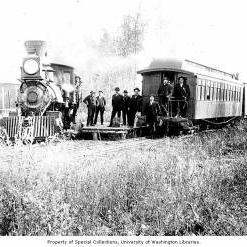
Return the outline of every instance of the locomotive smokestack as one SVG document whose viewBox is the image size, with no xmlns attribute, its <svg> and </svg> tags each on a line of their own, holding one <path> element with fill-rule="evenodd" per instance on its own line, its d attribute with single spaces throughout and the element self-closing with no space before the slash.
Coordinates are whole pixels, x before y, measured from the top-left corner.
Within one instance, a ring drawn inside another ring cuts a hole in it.
<svg viewBox="0 0 247 247">
<path fill-rule="evenodd" d="M 29 40 L 24 43 L 24 45 L 26 50 L 29 55 L 33 55 L 35 54 L 40 57 L 45 56 L 46 50 L 46 43 L 45 41 L 37 40 Z"/>
</svg>

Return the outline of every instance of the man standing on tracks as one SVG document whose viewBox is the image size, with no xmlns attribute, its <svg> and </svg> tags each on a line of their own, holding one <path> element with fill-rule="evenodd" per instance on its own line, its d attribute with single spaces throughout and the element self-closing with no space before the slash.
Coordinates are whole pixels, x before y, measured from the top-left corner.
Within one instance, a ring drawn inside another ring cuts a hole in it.
<svg viewBox="0 0 247 247">
<path fill-rule="evenodd" d="M 129 116 L 128 121 L 129 127 L 133 127 L 134 125 L 136 114 L 137 113 L 141 113 L 142 107 L 142 96 L 139 95 L 140 90 L 139 88 L 135 88 L 134 90 L 134 94 L 131 98 L 129 108 Z"/>
<path fill-rule="evenodd" d="M 174 90 L 174 97 L 177 103 L 176 106 L 177 111 L 176 116 L 177 117 L 185 117 L 186 115 L 187 110 L 190 97 L 190 91 L 189 87 L 186 82 L 186 78 L 181 76 L 181 77 L 178 78 L 178 83 L 175 85 Z"/>
<path fill-rule="evenodd" d="M 131 100 L 130 96 L 128 96 L 128 91 L 126 90 L 124 90 L 123 103 L 122 113 L 123 121 L 123 125 L 126 125 L 126 118 L 128 122 L 129 114 L 130 99 Z"/>
<path fill-rule="evenodd" d="M 151 95 L 148 103 L 145 109 L 146 111 L 146 121 L 150 131 L 150 134 L 153 135 L 155 133 L 156 129 L 157 118 L 159 113 L 160 113 L 160 109 L 159 104 L 155 101 L 154 100 L 154 95 Z"/>
<path fill-rule="evenodd" d="M 92 91 L 91 90 L 90 95 L 89 95 L 82 101 L 87 105 L 88 109 L 87 126 L 91 125 L 92 127 L 94 124 L 94 117 L 96 109 L 96 102 L 95 93 L 96 92 Z"/>
<path fill-rule="evenodd" d="M 74 102 L 72 118 L 73 123 L 75 124 L 75 120 L 78 108 L 79 108 L 79 104 L 81 103 L 82 99 L 81 85 L 82 83 L 81 78 L 79 76 L 75 76 L 75 85 L 74 98 Z"/>
<path fill-rule="evenodd" d="M 111 116 L 110 125 L 107 127 L 112 127 L 113 125 L 113 120 L 116 115 L 116 113 L 118 118 L 117 122 L 120 123 L 121 112 L 123 105 L 123 95 L 122 95 L 119 93 L 120 89 L 121 88 L 117 87 L 115 89 L 115 93 L 112 97 L 112 112 Z"/>
<path fill-rule="evenodd" d="M 172 86 L 169 82 L 169 81 L 168 77 L 164 77 L 163 82 L 160 86 L 158 90 L 159 102 L 159 103 L 161 107 L 162 113 L 167 116 L 168 116 L 169 111 L 168 107 L 169 107 L 168 103 L 171 96 L 172 96 L 172 92 L 173 90 Z"/>
<path fill-rule="evenodd" d="M 105 109 L 106 101 L 104 96 L 103 95 L 103 90 L 102 92 L 100 89 L 99 94 L 96 98 L 96 112 L 94 122 L 95 126 L 97 124 L 97 120 L 99 112 L 100 112 L 101 125 L 103 125 L 104 120 L 103 117 Z"/>
</svg>

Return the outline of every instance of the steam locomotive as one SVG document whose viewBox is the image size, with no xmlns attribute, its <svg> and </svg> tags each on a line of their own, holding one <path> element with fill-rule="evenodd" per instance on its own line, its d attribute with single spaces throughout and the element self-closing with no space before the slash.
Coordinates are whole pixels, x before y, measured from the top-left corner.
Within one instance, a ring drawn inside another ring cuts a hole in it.
<svg viewBox="0 0 247 247">
<path fill-rule="evenodd" d="M 38 40 L 30 40 L 25 42 L 25 46 L 27 55 L 23 60 L 21 70 L 21 84 L 18 92 L 17 107 L 17 111 L 2 119 L 0 125 L 6 130 L 7 134 L 10 139 L 18 138 L 25 142 L 32 142 L 35 140 L 44 139 L 48 137 L 53 136 L 65 129 L 69 129 L 71 121 L 71 113 L 75 108 L 76 104 L 75 99 L 74 72 L 74 68 L 70 66 L 60 64 L 50 63 L 49 64 L 46 49 L 46 42 Z"/>
</svg>

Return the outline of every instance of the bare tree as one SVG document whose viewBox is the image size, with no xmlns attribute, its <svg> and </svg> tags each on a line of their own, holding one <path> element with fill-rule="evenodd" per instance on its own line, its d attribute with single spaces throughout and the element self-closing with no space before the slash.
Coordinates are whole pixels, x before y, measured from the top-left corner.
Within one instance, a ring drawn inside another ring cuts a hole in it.
<svg viewBox="0 0 247 247">
<path fill-rule="evenodd" d="M 140 13 L 136 13 L 138 14 L 124 16 L 122 25 L 121 26 L 120 33 L 116 38 L 114 44 L 116 51 L 117 55 L 123 56 L 125 57 L 132 54 L 136 54 L 140 51 L 142 50 L 143 46 L 144 33 L 145 25 L 141 18 L 141 17 Z"/>
</svg>

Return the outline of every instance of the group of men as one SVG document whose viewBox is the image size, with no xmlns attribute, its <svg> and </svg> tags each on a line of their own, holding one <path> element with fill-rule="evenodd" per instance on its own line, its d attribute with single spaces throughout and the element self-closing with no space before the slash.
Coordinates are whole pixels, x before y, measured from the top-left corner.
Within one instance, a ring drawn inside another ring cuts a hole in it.
<svg viewBox="0 0 247 247">
<path fill-rule="evenodd" d="M 105 98 L 103 95 L 103 91 L 99 90 L 97 98 L 95 95 L 95 92 L 93 91 L 90 92 L 90 96 L 89 94 L 83 101 L 87 106 L 88 107 L 88 111 L 87 126 L 92 125 L 90 126 L 97 124 L 97 119 L 100 112 L 101 124 L 103 124 L 104 120 L 103 116 L 104 114 L 106 102 Z M 75 80 L 75 103 L 73 111 L 72 119 L 75 124 L 75 119 L 80 102 L 81 104 L 82 98 L 82 93 L 81 86 L 82 82 L 80 77 L 76 75 Z"/>
<path fill-rule="evenodd" d="M 140 91 L 138 87 L 134 89 L 134 94 L 131 98 L 128 94 L 128 91 L 126 90 L 123 91 L 123 96 L 120 92 L 120 88 L 116 86 L 115 93 L 112 97 L 112 110 L 110 124 L 108 127 L 113 127 L 113 121 L 117 114 L 118 122 L 120 122 L 121 114 L 123 121 L 123 125 L 134 126 L 134 122 L 135 118 L 137 112 L 141 112 L 142 98 L 139 94 Z M 97 124 L 98 115 L 100 112 L 101 126 L 104 122 L 104 114 L 106 103 L 105 96 L 104 98 L 103 93 L 100 89 L 98 97 L 96 97 L 94 91 L 91 91 L 89 95 L 82 101 L 87 105 L 88 109 L 87 126 L 93 126 Z"/>
<path fill-rule="evenodd" d="M 164 77 L 163 82 L 160 86 L 158 90 L 159 102 L 161 109 L 162 115 L 169 116 L 167 115 L 173 116 L 175 113 L 175 117 L 185 117 L 187 112 L 188 104 L 190 96 L 190 90 L 188 85 L 186 82 L 186 78 L 182 76 L 178 78 L 178 82 L 176 83 L 172 82 L 167 78 L 169 77 Z"/>
<path fill-rule="evenodd" d="M 164 77 L 158 91 L 159 102 L 154 101 L 154 95 L 150 95 L 149 102 L 145 109 L 146 120 L 148 127 L 149 125 L 150 133 L 151 134 L 155 133 L 158 114 L 159 115 L 177 117 L 186 117 L 187 111 L 190 95 L 190 91 L 189 87 L 186 82 L 186 78 L 182 76 L 178 78 L 178 82 L 174 83 L 169 80 L 168 77 Z"/>
<path fill-rule="evenodd" d="M 103 125 L 104 119 L 104 114 L 106 103 L 105 97 L 103 95 L 103 91 L 99 90 L 97 98 L 95 95 L 95 92 L 93 91 L 90 92 L 90 96 L 89 94 L 83 101 L 87 106 L 88 110 L 87 125 L 88 126 L 93 126 L 97 124 L 97 119 L 100 112 L 101 125 Z"/>
<path fill-rule="evenodd" d="M 187 113 L 188 104 L 190 96 L 190 91 L 189 87 L 186 82 L 186 78 L 181 76 L 176 83 L 172 82 L 169 78 L 165 76 L 157 92 L 159 100 L 160 101 L 156 102 L 154 95 L 151 95 L 147 104 L 144 110 L 144 114 L 146 115 L 146 121 L 149 126 L 154 126 L 157 121 L 157 116 L 160 115 L 166 116 L 185 117 Z M 112 127 L 114 124 L 114 120 L 117 115 L 117 121 L 120 123 L 121 114 L 122 116 L 123 125 L 127 125 L 130 127 L 134 127 L 135 118 L 137 114 L 142 112 L 142 102 L 143 98 L 140 94 L 140 88 L 134 88 L 134 94 L 130 97 L 127 90 L 124 90 L 122 95 L 120 92 L 120 88 L 116 86 L 115 92 L 112 96 L 112 109 L 110 123 L 108 127 Z M 97 97 L 95 94 L 95 91 L 91 91 L 90 94 L 83 101 L 87 106 L 88 109 L 87 126 L 93 126 L 97 124 L 98 115 L 100 114 L 101 125 L 105 124 L 104 123 L 104 115 L 106 103 L 105 97 L 103 95 L 103 91 L 99 90 Z"/>
<path fill-rule="evenodd" d="M 137 112 L 141 113 L 142 101 L 142 96 L 139 95 L 140 91 L 139 87 L 134 89 L 134 94 L 131 98 L 128 94 L 128 91 L 126 90 L 123 91 L 123 95 L 121 94 L 120 93 L 120 89 L 121 88 L 117 87 L 115 89 L 115 93 L 112 97 L 112 111 L 110 123 L 109 127 L 112 127 L 113 123 L 113 120 L 117 114 L 118 119 L 120 119 L 122 111 L 123 125 L 127 125 L 128 123 L 128 126 L 133 127 L 134 125 L 135 117 Z"/>
</svg>

